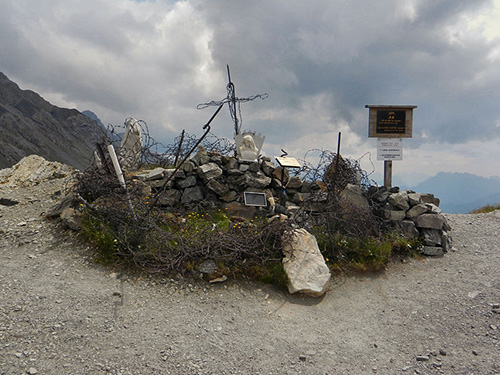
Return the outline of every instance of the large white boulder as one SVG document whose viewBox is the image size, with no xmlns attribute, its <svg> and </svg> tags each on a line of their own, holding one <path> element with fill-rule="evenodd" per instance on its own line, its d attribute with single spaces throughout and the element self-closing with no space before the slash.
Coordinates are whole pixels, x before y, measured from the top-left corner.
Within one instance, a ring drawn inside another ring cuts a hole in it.
<svg viewBox="0 0 500 375">
<path fill-rule="evenodd" d="M 290 234 L 291 238 L 287 240 L 283 249 L 284 257 L 283 262 L 283 266 L 289 280 L 288 285 L 288 289 L 291 294 L 299 292 L 310 296 L 317 297 L 322 295 L 326 292 L 331 275 L 328 267 L 319 249 L 316 238 L 304 229 L 294 229 Z"/>
</svg>

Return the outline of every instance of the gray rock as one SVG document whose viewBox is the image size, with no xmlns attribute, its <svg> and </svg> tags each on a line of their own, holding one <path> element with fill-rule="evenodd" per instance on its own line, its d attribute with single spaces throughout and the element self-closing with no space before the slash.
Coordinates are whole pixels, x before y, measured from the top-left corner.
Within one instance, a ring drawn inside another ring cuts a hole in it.
<svg viewBox="0 0 500 375">
<path fill-rule="evenodd" d="M 47 211 L 46 216 L 46 217 L 53 218 L 60 216 L 63 211 L 71 207 L 71 206 L 75 201 L 75 197 L 73 193 L 70 194 L 65 196 L 55 205 L 49 210 Z"/>
<path fill-rule="evenodd" d="M 272 177 L 275 167 L 274 164 L 269 161 L 263 161 L 261 165 L 261 168 L 264 173 L 265 174 L 269 177 Z"/>
<path fill-rule="evenodd" d="M 442 230 L 445 222 L 445 219 L 443 215 L 437 214 L 431 214 L 427 213 L 419 216 L 416 221 L 416 226 L 419 228 L 424 228 Z"/>
<path fill-rule="evenodd" d="M 391 194 L 388 198 L 388 203 L 401 210 L 405 211 L 409 209 L 409 205 L 408 201 L 409 201 L 407 192 L 402 191 L 404 192 L 400 192 L 393 194 Z"/>
<path fill-rule="evenodd" d="M 242 162 L 239 166 L 239 170 L 243 172 L 245 172 L 249 170 L 250 168 L 249 164 L 243 163 Z"/>
<path fill-rule="evenodd" d="M 189 174 L 193 172 L 196 168 L 196 166 L 194 162 L 187 160 L 182 166 L 182 168 L 184 172 Z"/>
<path fill-rule="evenodd" d="M 258 188 L 265 188 L 270 185 L 272 180 L 271 178 L 266 176 L 262 173 L 257 173 L 253 175 L 246 175 L 246 182 L 248 186 Z"/>
<path fill-rule="evenodd" d="M 442 211 L 439 207 L 432 203 L 425 203 L 425 204 L 428 208 L 428 210 L 430 213 L 441 214 L 442 212 Z"/>
<path fill-rule="evenodd" d="M 430 246 L 441 246 L 442 244 L 442 233 L 444 233 L 440 230 L 423 228 L 421 232 L 424 238 L 424 241 L 425 245 Z"/>
<path fill-rule="evenodd" d="M 289 189 L 297 189 L 297 190 L 301 189 L 302 185 L 302 181 L 300 178 L 296 177 L 290 177 L 286 186 L 288 190 Z"/>
<path fill-rule="evenodd" d="M 137 168 L 141 162 L 142 142 L 142 131 L 139 122 L 133 118 L 129 118 L 126 122 L 126 129 L 119 148 L 117 152 L 121 167 L 125 170 L 133 170 Z"/>
<path fill-rule="evenodd" d="M 207 184 L 207 188 L 214 192 L 220 197 L 220 196 L 224 196 L 229 190 L 229 188 L 215 179 L 211 179 Z"/>
<path fill-rule="evenodd" d="M 442 247 L 444 252 L 450 251 L 452 247 L 452 236 L 446 231 L 442 231 L 441 245 Z"/>
<path fill-rule="evenodd" d="M 227 161 L 226 166 L 228 170 L 233 169 L 237 169 L 239 168 L 239 164 L 238 160 L 234 157 L 229 157 Z"/>
<path fill-rule="evenodd" d="M 174 206 L 181 200 L 182 194 L 180 191 L 174 189 L 170 189 L 161 193 L 158 198 L 157 203 L 158 205 L 163 206 Z"/>
<path fill-rule="evenodd" d="M 222 169 L 215 163 L 212 162 L 207 164 L 202 165 L 197 168 L 197 172 L 199 176 L 204 182 L 208 182 L 211 179 L 221 176 L 223 173 Z"/>
<path fill-rule="evenodd" d="M 60 215 L 61 220 L 64 225 L 69 228 L 76 231 L 80 230 L 82 225 L 82 217 L 81 213 L 76 210 L 72 208 L 66 208 Z"/>
<path fill-rule="evenodd" d="M 181 179 L 176 181 L 176 184 L 179 188 L 184 189 L 195 186 L 197 184 L 197 180 L 196 176 L 192 175 L 185 178 L 186 179 Z"/>
<path fill-rule="evenodd" d="M 423 203 L 431 203 L 439 207 L 440 202 L 441 201 L 437 198 L 433 196 L 435 195 L 427 193 L 425 194 L 420 194 Z"/>
<path fill-rule="evenodd" d="M 408 201 L 410 205 L 412 207 L 421 203 L 422 203 L 421 195 L 417 193 L 409 193 L 408 196 Z"/>
<path fill-rule="evenodd" d="M 138 180 L 146 182 L 147 181 L 158 180 L 163 178 L 165 174 L 165 169 L 160 167 L 149 170 L 138 172 L 134 174 L 134 178 L 138 179 Z"/>
<path fill-rule="evenodd" d="M 188 204 L 197 202 L 201 201 L 204 197 L 202 189 L 198 186 L 193 186 L 195 187 L 190 187 L 185 189 L 182 195 L 181 199 L 181 203 L 184 204 Z"/>
<path fill-rule="evenodd" d="M 444 252 L 442 247 L 432 246 L 424 246 L 422 250 L 422 254 L 429 256 L 431 256 L 440 257 L 444 255 Z"/>
<path fill-rule="evenodd" d="M 238 197 L 238 195 L 234 190 L 230 190 L 224 194 L 220 199 L 225 202 L 230 202 L 235 201 Z"/>
<path fill-rule="evenodd" d="M 246 172 L 244 172 L 239 169 L 228 169 L 227 171 L 227 175 L 230 176 L 240 176 L 244 174 Z"/>
<path fill-rule="evenodd" d="M 402 220 L 401 223 L 401 227 L 405 236 L 410 239 L 417 238 L 420 234 L 416 227 L 414 222 L 410 220 Z"/>
<path fill-rule="evenodd" d="M 255 173 L 260 171 L 260 163 L 256 162 L 254 162 L 249 165 L 249 171 L 253 172 Z"/>
<path fill-rule="evenodd" d="M 340 194 L 340 203 L 344 211 L 352 211 L 350 210 L 358 211 L 360 210 L 365 211 L 371 210 L 369 204 L 366 198 L 363 196 L 362 191 L 360 186 L 351 184 L 348 184 Z"/>
<path fill-rule="evenodd" d="M 391 210 L 386 209 L 384 213 L 385 218 L 392 221 L 401 221 L 405 219 L 405 215 L 406 215 L 405 211 Z"/>
<path fill-rule="evenodd" d="M 427 355 L 420 355 L 416 357 L 416 360 L 421 362 L 424 361 L 429 361 L 430 359 L 431 358 Z"/>
<path fill-rule="evenodd" d="M 410 220 L 415 220 L 421 215 L 430 211 L 426 204 L 421 203 L 414 206 L 406 212 L 406 218 Z"/>
<path fill-rule="evenodd" d="M 200 166 L 206 164 L 210 162 L 210 158 L 207 153 L 205 149 L 201 146 L 199 146 L 199 149 L 197 153 L 190 159 L 196 166 Z"/>
</svg>

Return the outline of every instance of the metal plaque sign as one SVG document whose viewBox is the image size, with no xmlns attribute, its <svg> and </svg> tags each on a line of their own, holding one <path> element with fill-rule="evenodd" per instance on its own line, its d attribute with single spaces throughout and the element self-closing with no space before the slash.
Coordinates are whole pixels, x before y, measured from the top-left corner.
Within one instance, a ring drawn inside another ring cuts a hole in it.
<svg viewBox="0 0 500 375">
<path fill-rule="evenodd" d="M 295 158 L 291 157 L 281 157 L 275 156 L 275 158 L 277 162 L 281 167 L 296 168 L 301 168 L 301 166 L 300 164 Z"/>
<path fill-rule="evenodd" d="M 250 206 L 265 207 L 267 206 L 267 200 L 266 195 L 265 193 L 257 192 L 244 192 L 244 201 L 246 206 Z"/>
<path fill-rule="evenodd" d="M 369 137 L 386 138 L 412 138 L 413 122 L 413 109 L 418 106 L 404 106 L 382 105 L 367 105 L 364 107 L 369 108 Z"/>
<path fill-rule="evenodd" d="M 403 160 L 403 155 L 402 138 L 379 138 L 377 148 L 377 160 L 381 160 L 388 161 L 396 160 L 398 161 Z"/>
</svg>

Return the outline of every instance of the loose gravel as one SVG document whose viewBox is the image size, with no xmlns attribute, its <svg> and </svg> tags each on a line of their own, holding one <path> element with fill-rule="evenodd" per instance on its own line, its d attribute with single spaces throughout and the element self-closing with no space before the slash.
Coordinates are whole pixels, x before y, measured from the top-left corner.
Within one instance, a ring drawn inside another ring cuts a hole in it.
<svg viewBox="0 0 500 375">
<path fill-rule="evenodd" d="M 0 374 L 106 374 L 121 375 L 144 374 L 486 374 L 500 374 L 500 244 L 500 212 L 475 215 L 446 215 L 452 229 L 454 249 L 441 258 L 410 259 L 389 264 L 384 272 L 374 275 L 337 276 L 332 280 L 328 293 L 319 299 L 290 295 L 284 290 L 264 284 L 228 280 L 220 285 L 124 272 L 92 263 L 92 251 L 79 242 L 76 234 L 43 217 L 42 213 L 56 203 L 63 181 L 53 180 L 29 187 L 0 186 L 0 198 L 6 198 L 0 206 Z"/>
</svg>

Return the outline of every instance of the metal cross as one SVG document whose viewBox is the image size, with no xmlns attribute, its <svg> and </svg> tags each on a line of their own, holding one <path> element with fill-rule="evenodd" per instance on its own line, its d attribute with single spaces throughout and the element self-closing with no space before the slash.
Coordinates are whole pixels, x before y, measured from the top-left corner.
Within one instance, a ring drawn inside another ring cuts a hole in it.
<svg viewBox="0 0 500 375">
<path fill-rule="evenodd" d="M 232 83 L 230 74 L 229 65 L 227 65 L 228 83 L 226 87 L 227 91 L 227 97 L 219 101 L 211 101 L 206 103 L 202 103 L 197 105 L 197 109 L 202 109 L 206 108 L 210 106 L 220 106 L 226 103 L 228 103 L 230 114 L 234 124 L 235 135 L 240 134 L 241 130 L 242 118 L 241 114 L 240 103 L 245 102 L 252 101 L 257 98 L 266 99 L 269 95 L 266 93 L 262 94 L 258 94 L 250 97 L 244 98 L 240 98 L 236 97 L 234 84 Z"/>
</svg>

